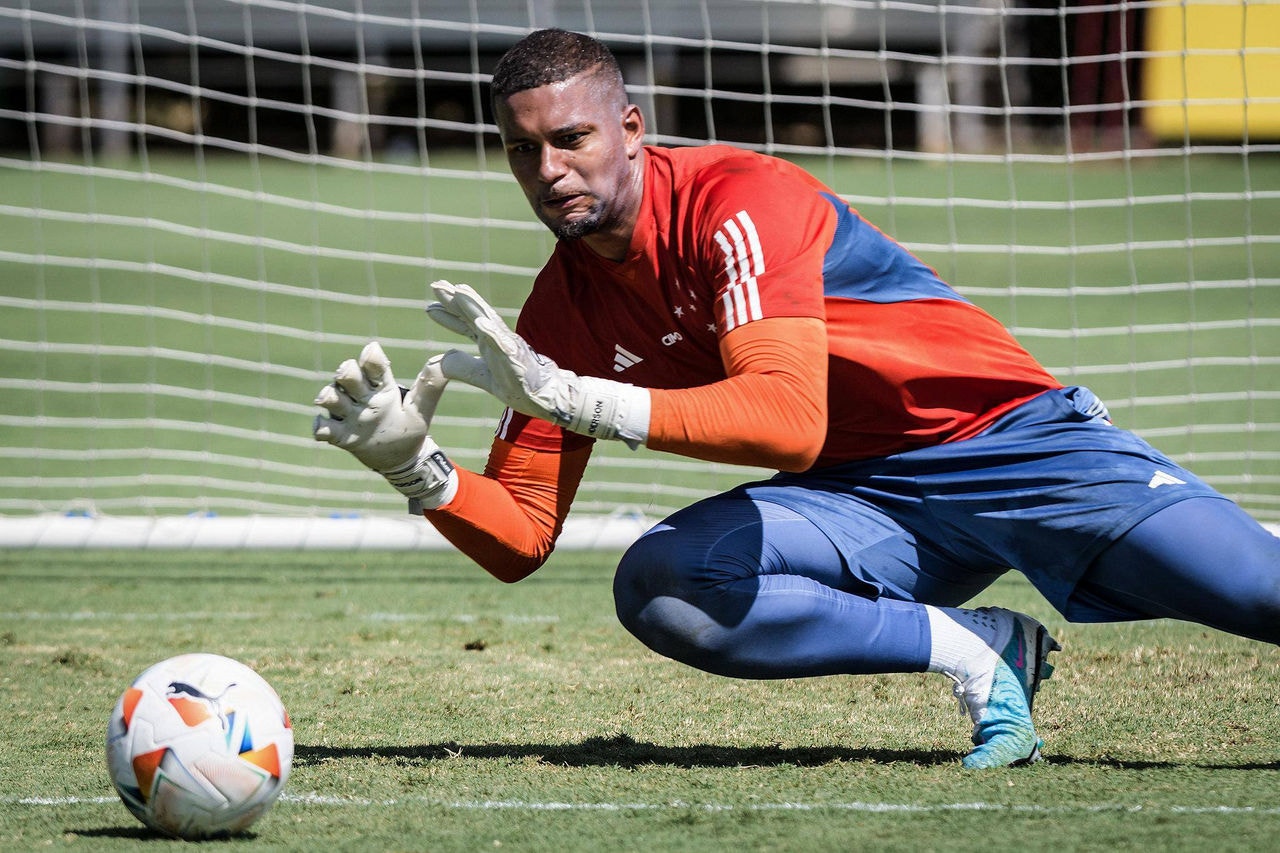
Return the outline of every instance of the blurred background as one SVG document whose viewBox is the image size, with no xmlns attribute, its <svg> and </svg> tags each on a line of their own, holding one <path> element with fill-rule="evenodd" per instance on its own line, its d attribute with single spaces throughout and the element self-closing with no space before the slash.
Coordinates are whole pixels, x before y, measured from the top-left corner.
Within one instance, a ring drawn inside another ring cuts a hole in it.
<svg viewBox="0 0 1280 853">
<path fill-rule="evenodd" d="M 51 156 L 93 149 L 114 157 L 136 151 L 140 131 L 150 148 L 192 145 L 192 134 L 211 126 L 224 141 L 354 157 L 371 152 L 412 155 L 437 146 L 471 146 L 490 114 L 482 80 L 506 46 L 532 28 L 555 26 L 604 36 L 620 59 L 660 141 L 726 141 L 760 144 L 976 151 L 1044 146 L 1085 150 L 1183 141 L 1187 136 L 1236 139 L 1280 133 L 1280 83 L 1275 74 L 1280 16 L 1272 3 L 1219 0 L 1215 2 L 1052 2 L 1048 0 L 955 0 L 951 2 L 803 2 L 627 0 L 364 0 L 355 3 L 222 0 L 7 0 L 3 5 L 0 147 Z"/>
</svg>

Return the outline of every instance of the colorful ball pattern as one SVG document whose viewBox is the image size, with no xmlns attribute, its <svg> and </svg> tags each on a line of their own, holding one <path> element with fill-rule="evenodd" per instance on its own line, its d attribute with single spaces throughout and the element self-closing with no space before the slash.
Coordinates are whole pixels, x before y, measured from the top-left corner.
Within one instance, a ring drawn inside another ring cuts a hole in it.
<svg viewBox="0 0 1280 853">
<path fill-rule="evenodd" d="M 275 690 L 251 668 L 231 658 L 209 653 L 190 653 L 164 660 L 146 669 L 121 696 L 108 722 L 106 753 L 111 780 L 126 807 L 147 826 L 166 835 L 192 840 L 242 833 L 268 810 L 286 785 L 293 754 L 293 736 L 290 718 Z"/>
</svg>

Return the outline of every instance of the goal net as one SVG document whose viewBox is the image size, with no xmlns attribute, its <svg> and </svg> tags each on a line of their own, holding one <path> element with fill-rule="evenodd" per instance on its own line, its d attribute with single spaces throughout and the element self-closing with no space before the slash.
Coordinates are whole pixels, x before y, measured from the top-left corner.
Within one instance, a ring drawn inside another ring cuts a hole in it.
<svg viewBox="0 0 1280 853">
<path fill-rule="evenodd" d="M 366 545 L 421 547 L 435 540 L 380 478 L 309 434 L 317 389 L 368 340 L 381 340 L 401 380 L 411 379 L 427 355 L 465 343 L 427 320 L 428 281 L 467 281 L 514 319 L 532 278 L 553 246 L 508 173 L 487 103 L 489 74 L 500 52 L 531 29 L 551 25 L 593 33 L 615 50 L 655 145 L 731 143 L 798 160 L 1006 325 L 1064 382 L 1092 386 L 1115 416 L 1269 523 L 1280 521 L 1280 50 L 1280 5 L 1255 2 L 1125 2 L 809 0 L 0 0 L 0 544 L 347 545 L 354 524 Z M 621 545 L 652 519 L 762 472 L 611 446 L 598 446 L 571 520 L 568 544 Z M 482 466 L 500 406 L 458 383 L 448 390 L 433 432 L 459 465 Z"/>
</svg>

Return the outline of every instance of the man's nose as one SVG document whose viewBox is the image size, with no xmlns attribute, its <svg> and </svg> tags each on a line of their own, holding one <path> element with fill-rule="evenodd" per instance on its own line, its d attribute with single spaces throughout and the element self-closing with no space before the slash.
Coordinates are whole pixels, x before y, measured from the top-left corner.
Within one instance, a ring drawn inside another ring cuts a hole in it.
<svg viewBox="0 0 1280 853">
<path fill-rule="evenodd" d="M 544 182 L 550 184 L 563 177 L 567 170 L 564 152 L 552 145 L 544 145 L 541 151 L 539 165 L 539 178 Z"/>
</svg>

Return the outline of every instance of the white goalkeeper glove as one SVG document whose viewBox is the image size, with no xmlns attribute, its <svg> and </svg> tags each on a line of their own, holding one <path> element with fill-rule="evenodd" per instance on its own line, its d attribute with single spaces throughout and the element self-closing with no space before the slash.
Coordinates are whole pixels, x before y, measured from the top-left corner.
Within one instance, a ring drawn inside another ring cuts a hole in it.
<svg viewBox="0 0 1280 853">
<path fill-rule="evenodd" d="M 347 359 L 337 369 L 333 383 L 323 387 L 314 401 L 328 413 L 315 416 L 312 433 L 317 441 L 325 441 L 348 451 L 366 466 L 383 475 L 390 484 L 411 500 L 411 511 L 436 508 L 449 502 L 457 492 L 458 476 L 451 462 L 427 433 L 438 401 L 448 382 L 441 369 L 442 355 L 430 358 L 409 390 L 398 386 L 389 362 L 379 343 L 373 341 L 364 347 L 358 359 Z"/>
<path fill-rule="evenodd" d="M 437 300 L 427 307 L 428 314 L 441 325 L 476 342 L 481 357 L 477 358 L 455 350 L 445 354 L 442 364 L 444 375 L 486 390 L 514 410 L 549 421 L 571 431 L 594 438 L 622 440 L 634 450 L 648 438 L 651 399 L 647 389 L 607 379 L 579 375 L 558 367 L 554 361 L 534 351 L 522 337 L 511 331 L 501 317 L 470 286 L 440 280 L 430 285 Z"/>
</svg>

